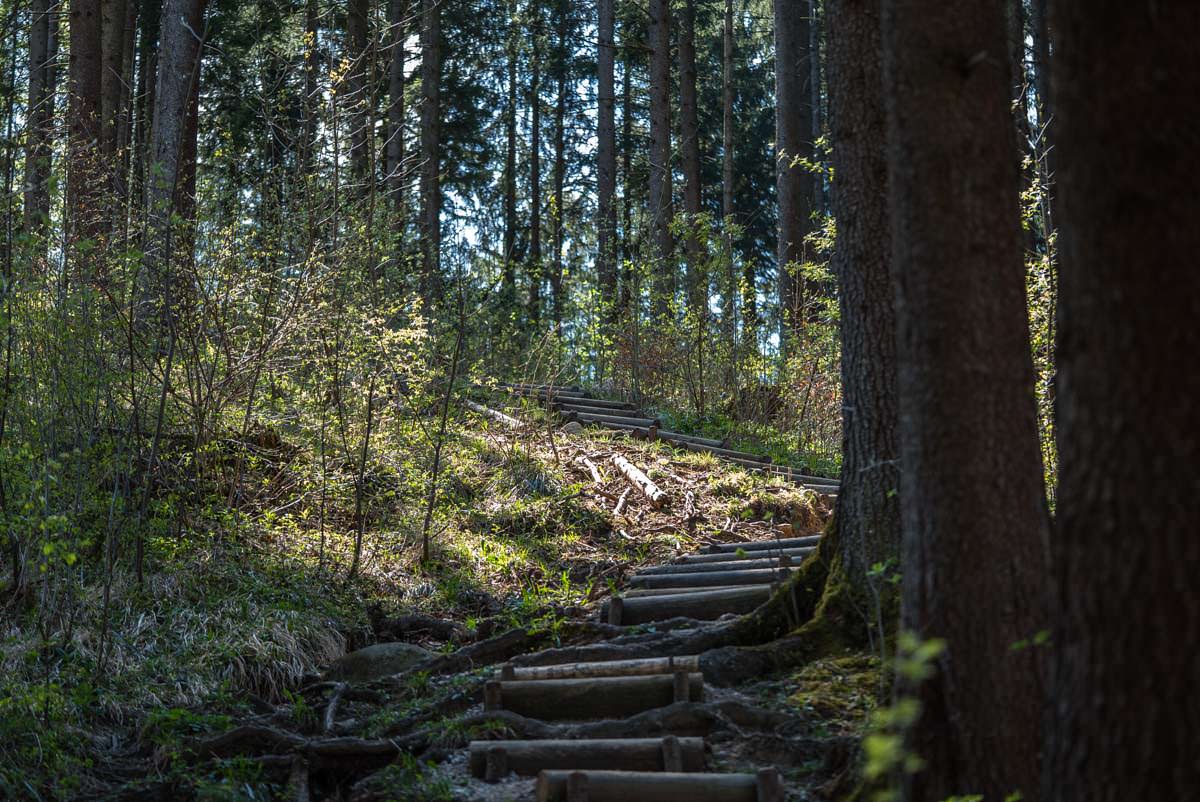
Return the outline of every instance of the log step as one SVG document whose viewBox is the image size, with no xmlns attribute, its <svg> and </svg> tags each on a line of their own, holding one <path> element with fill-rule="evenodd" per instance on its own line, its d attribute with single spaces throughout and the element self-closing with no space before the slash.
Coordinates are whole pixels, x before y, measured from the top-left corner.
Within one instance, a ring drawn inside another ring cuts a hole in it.
<svg viewBox="0 0 1200 802">
<path fill-rule="evenodd" d="M 536 788 L 538 802 L 661 802 L 784 802 L 784 792 L 781 777 L 775 768 L 761 770 L 756 774 L 672 773 L 546 770 L 539 773 Z"/>
<path fill-rule="evenodd" d="M 496 678 L 506 680 L 532 680 L 665 674 L 672 674 L 677 671 L 695 672 L 699 670 L 699 656 L 686 656 L 569 663 L 543 666 L 514 666 L 507 664 L 496 672 Z"/>
<path fill-rule="evenodd" d="M 551 406 L 564 417 L 587 415 L 605 418 L 614 418 L 635 420 L 646 420 L 640 412 L 630 409 L 620 409 L 592 406 L 581 404 L 556 402 Z"/>
<path fill-rule="evenodd" d="M 666 736 L 661 738 L 560 740 L 472 741 L 469 745 L 469 767 L 473 776 L 495 782 L 510 773 L 533 777 L 543 770 L 619 770 L 631 772 L 702 772 L 704 768 L 704 742 L 702 738 Z"/>
<path fill-rule="evenodd" d="M 715 448 L 725 448 L 725 441 L 698 437 L 665 430 L 661 430 L 657 433 L 659 438 L 677 443 L 688 443 Z"/>
<path fill-rule="evenodd" d="M 649 574 L 632 576 L 629 581 L 631 587 L 648 588 L 671 588 L 728 585 L 747 585 L 766 584 L 786 580 L 788 573 L 787 568 L 768 568 L 747 570 L 720 570 L 678 574 Z"/>
<path fill-rule="evenodd" d="M 628 411 L 634 409 L 633 405 L 626 402 L 616 401 L 610 401 L 602 399 L 590 398 L 565 398 L 554 402 L 556 405 L 572 409 L 582 409 L 586 408 L 595 409 L 602 409 L 622 411 Z"/>
<path fill-rule="evenodd" d="M 582 423 L 615 424 L 631 427 L 656 427 L 660 424 L 655 418 L 627 417 L 618 415 L 583 413 L 570 412 L 566 417 L 575 419 Z"/>
<path fill-rule="evenodd" d="M 785 555 L 798 562 L 813 550 L 815 546 L 781 549 L 773 548 L 769 549 L 747 550 L 744 554 L 740 554 L 735 551 L 726 552 L 691 554 L 681 557 L 675 564 L 685 565 L 721 563 L 729 564 L 764 558 Z"/>
<path fill-rule="evenodd" d="M 632 625 L 664 620 L 675 617 L 685 617 L 700 620 L 713 620 L 727 613 L 742 614 L 751 612 L 770 598 L 773 590 L 770 584 L 763 584 L 741 587 L 681 589 L 677 593 L 609 599 L 603 604 L 601 613 L 604 620 L 617 625 Z"/>
<path fill-rule="evenodd" d="M 693 588 L 643 588 L 629 589 L 622 592 L 622 597 L 626 599 L 653 596 L 674 595 L 690 593 L 703 593 L 721 590 L 745 590 L 756 586 L 705 586 Z"/>
<path fill-rule="evenodd" d="M 693 573 L 730 570 L 734 568 L 738 570 L 767 569 L 793 566 L 799 564 L 805 556 L 815 549 L 810 548 L 790 551 L 802 552 L 793 559 L 792 555 L 779 555 L 779 552 L 748 552 L 746 557 L 724 562 L 676 563 L 650 566 L 636 572 L 636 576 L 651 575 Z"/>
<path fill-rule="evenodd" d="M 712 544 L 705 549 L 708 554 L 723 553 L 736 553 L 739 549 L 748 552 L 754 551 L 804 548 L 817 545 L 820 541 L 821 535 L 797 537 L 735 543 Z"/>
<path fill-rule="evenodd" d="M 772 463 L 772 458 L 755 455 L 747 452 L 742 452 L 719 447 L 704 445 L 683 441 L 683 445 L 687 450 L 704 453 L 709 453 L 732 461 L 754 465 L 768 465 Z"/>
<path fill-rule="evenodd" d="M 704 686 L 702 674 L 679 671 L 672 675 L 659 675 L 504 681 L 489 680 L 484 687 L 484 710 L 505 709 L 524 716 L 545 720 L 585 720 L 625 718 L 644 711 L 669 705 L 677 701 L 704 701 Z"/>
</svg>

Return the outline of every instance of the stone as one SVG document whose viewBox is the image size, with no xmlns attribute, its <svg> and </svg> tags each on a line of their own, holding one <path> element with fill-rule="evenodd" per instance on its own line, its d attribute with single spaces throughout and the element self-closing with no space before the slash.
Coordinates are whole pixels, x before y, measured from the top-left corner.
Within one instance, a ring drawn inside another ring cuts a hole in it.
<svg viewBox="0 0 1200 802">
<path fill-rule="evenodd" d="M 397 674 L 426 659 L 433 656 L 433 652 L 416 645 L 402 642 L 391 642 L 371 645 L 347 654 L 334 661 L 324 673 L 325 680 L 360 682 L 365 682 Z"/>
<path fill-rule="evenodd" d="M 568 434 L 581 434 L 583 431 L 583 425 L 576 421 L 569 421 L 561 427 L 561 432 Z"/>
</svg>

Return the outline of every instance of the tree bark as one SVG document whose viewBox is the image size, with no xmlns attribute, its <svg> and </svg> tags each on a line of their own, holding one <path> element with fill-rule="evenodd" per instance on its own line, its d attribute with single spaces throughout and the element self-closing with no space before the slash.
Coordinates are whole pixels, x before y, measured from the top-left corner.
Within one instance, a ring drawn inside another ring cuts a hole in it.
<svg viewBox="0 0 1200 802">
<path fill-rule="evenodd" d="M 634 293 L 634 278 L 632 270 L 632 263 L 635 256 L 635 239 L 632 223 L 632 213 L 635 200 L 633 188 L 632 166 L 633 142 L 633 115 L 632 82 L 633 61 L 630 43 L 626 41 L 630 32 L 622 30 L 622 120 L 621 143 L 622 161 L 621 170 L 623 183 L 622 196 L 622 247 L 624 270 L 622 270 L 619 309 L 626 314 L 631 313 Z"/>
<path fill-rule="evenodd" d="M 101 53 L 101 0 L 71 0 L 69 26 L 70 33 L 68 107 L 68 177 L 67 181 L 68 241 L 95 240 L 102 230 L 101 198 L 102 180 L 101 162 L 98 146 L 100 137 Z M 83 276 L 84 280 L 91 280 L 96 276 Z"/>
<path fill-rule="evenodd" d="M 699 318 L 703 316 L 707 293 L 704 285 L 701 243 L 694 230 L 702 210 L 702 191 L 700 167 L 699 130 L 697 104 L 697 75 L 695 41 L 695 0 L 684 0 L 681 9 L 679 46 L 678 44 L 680 95 L 680 146 L 682 167 L 684 210 L 688 219 L 688 233 L 685 245 L 687 260 L 687 291 L 689 307 Z"/>
<path fill-rule="evenodd" d="M 725 0 L 723 19 L 722 114 L 722 207 L 723 228 L 725 235 L 724 273 L 725 284 L 722 309 L 722 328 L 727 345 L 732 353 L 736 352 L 736 300 L 738 293 L 738 283 L 734 260 L 731 228 L 734 222 L 734 158 L 733 149 L 734 105 L 733 74 L 734 43 L 733 20 L 733 0 Z"/>
<path fill-rule="evenodd" d="M 422 52 L 421 74 L 422 78 L 421 141 L 422 162 L 421 173 L 421 236 L 423 260 L 422 294 L 426 302 L 426 308 L 430 309 L 440 290 L 441 189 L 440 184 L 440 155 L 441 7 L 441 0 L 422 0 L 421 48 Z"/>
<path fill-rule="evenodd" d="M 146 186 L 146 207 L 151 221 L 150 240 L 145 246 L 149 262 L 148 289 L 157 304 L 168 303 L 175 278 L 168 274 L 174 253 L 181 244 L 172 241 L 172 217 L 177 214 L 187 219 L 190 211 L 190 188 L 194 188 L 195 139 L 196 131 L 194 117 L 189 125 L 189 118 L 198 90 L 201 40 L 206 0 L 167 0 L 163 8 L 159 40 L 160 50 L 150 147 L 150 166 Z"/>
<path fill-rule="evenodd" d="M 124 50 L 127 0 L 101 0 L 101 51 L 102 65 L 100 79 L 101 88 L 100 101 L 100 148 L 106 169 L 112 171 L 116 161 L 118 131 L 124 72 Z"/>
<path fill-rule="evenodd" d="M 507 48 L 507 103 L 505 120 L 506 146 L 503 186 L 504 195 L 503 208 L 504 219 L 502 280 L 500 297 L 505 311 L 515 300 L 516 294 L 515 277 L 517 218 L 517 193 L 516 170 L 518 98 L 518 63 L 519 45 L 516 6 L 511 6 L 509 11 L 512 17 Z"/>
<path fill-rule="evenodd" d="M 649 212 L 655 250 L 654 295 L 652 306 L 658 316 L 666 315 L 670 298 L 674 291 L 675 279 L 672 259 L 673 239 L 670 226 L 673 218 L 671 168 L 671 112 L 670 7 L 669 0 L 649 0 L 650 91 Z"/>
<path fill-rule="evenodd" d="M 868 603 L 866 615 L 877 634 L 893 625 L 894 602 L 888 581 L 870 571 L 875 564 L 898 564 L 900 548 L 899 457 L 895 299 L 892 285 L 890 220 L 887 205 L 887 142 L 878 4 L 864 0 L 826 0 L 827 59 L 833 163 L 836 179 L 832 200 L 838 230 L 832 261 L 839 288 L 842 351 L 843 469 L 836 515 L 843 566 L 857 601 Z"/>
<path fill-rule="evenodd" d="M 388 127 L 389 135 L 386 151 L 388 166 L 388 187 L 396 217 L 397 247 L 401 245 L 400 238 L 403 233 L 407 212 L 405 200 L 405 188 L 407 175 L 405 161 L 405 134 L 404 130 L 405 114 L 405 80 L 404 69 L 406 58 L 405 40 L 407 19 L 409 14 L 409 0 L 390 0 L 390 38 Z"/>
<path fill-rule="evenodd" d="M 804 320 L 805 291 L 803 278 L 798 274 L 799 266 L 807 260 L 805 240 L 811 229 L 813 186 L 812 173 L 799 159 L 812 160 L 812 122 L 809 55 L 809 24 L 807 0 L 774 0 L 776 96 L 776 168 L 778 213 L 777 286 L 781 315 L 781 342 L 786 350 L 786 342 L 799 336 Z"/>
<path fill-rule="evenodd" d="M 823 55 L 821 45 L 821 25 L 824 15 L 820 8 L 819 0 L 808 0 L 809 26 L 809 88 L 811 97 L 813 157 L 816 162 L 818 155 L 816 143 L 824 134 L 824 113 L 822 103 Z M 819 174 L 812 176 L 813 194 L 813 208 L 819 214 L 825 214 L 828 203 L 826 196 L 824 175 Z"/>
<path fill-rule="evenodd" d="M 550 275 L 554 322 L 556 334 L 561 338 L 564 309 L 564 263 L 563 259 L 565 210 L 564 186 L 566 169 L 565 130 L 568 82 L 568 20 L 569 6 L 567 0 L 558 0 L 555 5 L 555 34 L 556 38 L 554 64 L 556 83 L 556 96 L 554 118 L 553 219 L 553 257 Z"/>
<path fill-rule="evenodd" d="M 542 204 L 541 177 L 541 12 L 538 0 L 531 0 L 529 9 L 533 17 L 531 37 L 531 76 L 529 93 L 530 121 L 530 246 L 528 269 L 530 282 L 527 309 L 530 324 L 536 330 L 540 321 L 543 272 L 541 238 L 541 208 Z"/>
<path fill-rule="evenodd" d="M 25 231 L 31 235 L 41 235 L 45 230 L 50 212 L 50 197 L 49 184 L 52 172 L 53 138 L 57 76 L 56 62 L 58 54 L 57 22 L 52 10 L 57 6 L 54 0 L 33 0 L 31 7 L 31 23 L 29 39 L 29 96 L 25 161 L 23 218 Z M 46 243 L 39 238 L 36 252 L 40 256 L 46 253 Z"/>
<path fill-rule="evenodd" d="M 598 101 L 597 138 L 598 245 L 597 266 L 600 299 L 606 314 L 613 316 L 617 308 L 616 221 L 615 197 L 616 179 L 614 49 L 614 0 L 599 0 L 598 57 Z"/>
<path fill-rule="evenodd" d="M 889 138 L 889 186 L 897 312 L 901 438 L 903 546 L 902 626 L 924 638 L 944 638 L 948 647 L 936 663 L 937 675 L 914 691 L 924 707 L 910 744 L 927 767 L 904 782 L 907 800 L 937 800 L 967 792 L 998 800 L 1019 789 L 1027 800 L 1037 797 L 1042 684 L 1036 650 L 1014 651 L 1013 645 L 1032 637 L 1045 621 L 1043 594 L 1047 524 L 1036 419 L 1018 211 L 1019 179 L 1010 112 L 1011 99 L 1003 0 L 972 0 L 949 5 L 933 0 L 883 0 L 882 20 L 886 103 Z"/>
<path fill-rule="evenodd" d="M 368 149 L 371 126 L 370 105 L 368 101 L 367 77 L 372 71 L 369 66 L 370 56 L 368 49 L 368 27 L 369 7 L 368 0 L 348 0 L 346 19 L 346 50 L 350 65 L 346 79 L 346 100 L 349 112 L 351 152 L 350 157 L 351 167 L 361 193 L 365 194 L 367 190 L 369 159 Z"/>
<path fill-rule="evenodd" d="M 1195 401 L 1200 395 L 1200 371 L 1197 366 L 1200 277 L 1193 264 L 1200 245 L 1200 201 L 1193 180 L 1200 170 L 1196 149 L 1200 116 L 1200 66 L 1194 50 L 1200 31 L 1200 8 L 1192 3 L 1147 5 L 1056 0 L 1051 21 L 1054 66 L 1052 94 L 1057 121 L 1060 302 L 1058 453 L 1060 457 L 1057 527 L 1052 543 L 1054 613 L 1052 702 L 1044 799 L 1056 802 L 1189 798 L 1200 788 L 1200 768 L 1193 739 L 1200 726 L 1200 705 L 1191 682 L 1200 674 L 1200 654 L 1192 645 L 1200 612 L 1194 581 L 1200 568 L 1200 491 L 1196 479 L 1200 447 L 1195 420 Z M 1147 481 L 1136 488 L 1113 480 L 1113 464 L 1134 465 Z"/>
</svg>

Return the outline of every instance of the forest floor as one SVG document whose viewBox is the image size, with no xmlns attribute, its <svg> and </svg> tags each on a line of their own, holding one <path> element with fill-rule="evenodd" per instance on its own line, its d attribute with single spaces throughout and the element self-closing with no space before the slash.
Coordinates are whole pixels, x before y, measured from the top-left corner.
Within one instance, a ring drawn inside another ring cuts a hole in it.
<svg viewBox="0 0 1200 802">
<path fill-rule="evenodd" d="M 102 650 L 95 624 L 85 617 L 37 629 L 6 623 L 0 658 L 5 674 L 0 702 L 0 795 L 13 798 L 500 800 L 532 799 L 533 783 L 528 777 L 489 785 L 470 777 L 464 750 L 468 740 L 518 735 L 531 725 L 482 712 L 482 687 L 500 661 L 545 649 L 600 642 L 628 643 L 676 628 L 695 630 L 720 624 L 681 621 L 618 629 L 598 623 L 598 604 L 635 569 L 669 560 L 706 543 L 768 539 L 786 522 L 795 534 L 820 533 L 830 511 L 818 495 L 747 473 L 711 457 L 595 431 L 566 435 L 547 426 L 515 435 L 466 420 L 452 431 L 443 492 L 432 524 L 432 560 L 423 564 L 416 520 L 376 512 L 364 534 L 361 567 L 353 581 L 346 578 L 355 535 L 344 488 L 321 488 L 329 502 L 319 528 L 312 519 L 312 481 L 291 511 L 272 506 L 303 481 L 287 472 L 289 446 L 272 437 L 263 444 L 257 470 L 277 491 L 259 501 L 255 527 L 197 540 L 163 538 L 150 545 L 161 561 L 140 590 L 124 574 L 114 579 L 111 628 Z M 845 787 L 869 713 L 877 703 L 880 664 L 867 653 L 825 654 L 808 665 L 727 688 L 709 687 L 706 705 L 710 770 L 731 771 L 778 765 L 793 800 L 834 798 Z M 383 460 L 374 469 L 376 508 L 412 507 L 422 487 L 403 467 Z M 410 643 L 411 666 L 354 674 L 339 657 L 375 643 Z M 670 495 L 673 502 L 657 510 L 633 490 L 617 515 L 613 510 L 628 485 L 607 460 L 616 452 L 638 465 Z M 623 738 L 662 733 L 666 725 L 652 716 L 613 725 Z M 603 474 L 599 486 L 580 458 L 588 457 Z M 312 755 L 297 776 L 298 752 Z"/>
</svg>

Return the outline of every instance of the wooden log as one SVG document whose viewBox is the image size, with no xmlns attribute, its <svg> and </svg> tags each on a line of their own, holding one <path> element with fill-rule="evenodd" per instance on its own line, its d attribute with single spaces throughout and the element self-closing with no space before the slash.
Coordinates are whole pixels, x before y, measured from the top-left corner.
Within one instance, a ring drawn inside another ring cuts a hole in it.
<svg viewBox="0 0 1200 802">
<path fill-rule="evenodd" d="M 780 538 L 767 540 L 731 543 L 712 544 L 705 550 L 709 553 L 735 553 L 739 550 L 752 551 L 803 548 L 818 545 L 821 535 L 813 535 L 790 538 Z"/>
<path fill-rule="evenodd" d="M 618 402 L 604 402 L 597 399 L 587 398 L 583 399 L 567 398 L 553 401 L 552 406 L 565 410 L 601 414 L 607 414 L 625 416 L 631 415 L 638 416 L 637 412 L 631 405 Z"/>
<path fill-rule="evenodd" d="M 627 402 L 610 400 L 590 397 L 583 397 L 577 398 L 570 397 L 561 399 L 557 402 L 568 407 L 577 405 L 620 410 L 634 409 L 633 405 Z"/>
<path fill-rule="evenodd" d="M 816 546 L 782 549 L 773 548 L 769 549 L 748 550 L 741 554 L 735 551 L 711 553 L 691 554 L 681 557 L 676 564 L 682 565 L 722 563 L 736 563 L 768 557 L 776 557 L 784 554 L 797 562 L 807 556 Z"/>
<path fill-rule="evenodd" d="M 725 448 L 726 441 L 698 437 L 660 429 L 658 433 L 658 438 L 668 440 L 676 444 L 685 443 L 689 443 L 716 448 Z"/>
<path fill-rule="evenodd" d="M 602 484 L 603 480 L 595 463 L 586 457 L 584 456 L 580 456 L 575 461 L 589 471 L 594 483 L 598 484 Z"/>
<path fill-rule="evenodd" d="M 767 584 L 718 588 L 682 588 L 676 593 L 649 596 L 625 597 L 622 601 L 622 624 L 628 626 L 679 617 L 685 617 L 700 620 L 713 620 L 727 613 L 742 614 L 751 612 L 771 597 L 772 587 Z"/>
<path fill-rule="evenodd" d="M 623 599 L 619 597 L 613 597 L 609 602 L 607 610 L 607 623 L 616 626 L 621 626 L 623 617 Z"/>
<path fill-rule="evenodd" d="M 571 663 L 543 666 L 514 666 L 507 664 L 501 667 L 498 678 L 520 680 L 558 679 L 586 677 L 639 676 L 661 674 L 673 674 L 675 670 L 699 671 L 699 656 L 685 656 Z M 511 677 L 503 677 L 503 671 L 507 668 L 513 672 Z"/>
<path fill-rule="evenodd" d="M 523 424 L 520 420 L 497 410 L 492 409 L 469 400 L 463 402 L 467 408 L 501 424 L 508 428 L 513 429 L 521 428 Z"/>
<path fill-rule="evenodd" d="M 683 751 L 683 745 L 679 738 L 673 735 L 669 735 L 662 738 L 660 750 L 662 757 L 663 770 L 667 772 L 679 773 L 685 770 Z"/>
<path fill-rule="evenodd" d="M 574 415 L 589 415 L 598 417 L 611 418 L 643 420 L 647 419 L 638 411 L 629 409 L 617 409 L 602 407 L 595 407 L 582 404 L 568 404 L 560 402 L 556 402 L 551 405 L 554 410 L 565 416 Z"/>
<path fill-rule="evenodd" d="M 768 569 L 706 571 L 695 573 L 671 574 L 649 574 L 632 576 L 629 581 L 631 587 L 648 588 L 679 588 L 709 586 L 726 586 L 768 584 L 786 579 L 788 571 L 786 568 Z M 629 623 L 625 614 L 627 610 L 623 613 L 623 623 Z"/>
<path fill-rule="evenodd" d="M 509 388 L 511 394 L 542 400 L 546 400 L 552 398 L 573 398 L 582 399 L 586 397 L 582 391 L 560 390 L 529 390 L 518 388 Z"/>
<path fill-rule="evenodd" d="M 681 772 L 701 772 L 704 767 L 704 740 L 698 737 L 677 738 L 669 736 L 674 746 L 667 745 L 667 738 L 654 738 L 504 741 L 502 745 L 507 757 L 507 770 L 522 776 L 534 776 L 544 769 L 600 770 L 605 769 L 650 772 L 670 771 Z M 469 745 L 469 768 L 473 776 L 487 778 L 491 750 L 497 747 L 496 741 L 472 741 Z M 678 768 L 668 768 L 666 757 L 679 757 Z M 664 754 L 669 750 L 676 750 L 674 756 Z"/>
<path fill-rule="evenodd" d="M 685 593 L 702 593 L 716 590 L 743 589 L 749 586 L 705 586 L 693 588 L 641 588 L 629 589 L 622 592 L 622 596 L 625 600 L 650 596 L 674 595 Z"/>
<path fill-rule="evenodd" d="M 747 552 L 747 557 L 727 562 L 676 563 L 651 566 L 636 572 L 635 576 L 667 574 L 698 573 L 710 571 L 768 569 L 772 568 L 789 567 L 799 562 L 803 558 L 799 556 L 793 561 L 792 556 L 775 552 Z M 813 548 L 794 551 L 811 553 Z"/>
<path fill-rule="evenodd" d="M 710 453 L 723 458 L 758 465 L 768 465 L 772 463 L 772 458 L 725 448 L 686 442 L 682 443 L 687 450 L 705 453 Z"/>
<path fill-rule="evenodd" d="M 578 385 L 560 385 L 540 383 L 536 383 L 516 382 L 517 383 L 502 383 L 498 386 L 531 390 L 573 391 L 578 392 L 582 390 Z"/>
<path fill-rule="evenodd" d="M 619 424 L 624 426 L 639 427 L 656 427 L 660 425 L 658 419 L 638 417 L 629 417 L 617 415 L 584 413 L 571 411 L 570 415 L 581 423 Z"/>
<path fill-rule="evenodd" d="M 506 746 L 501 746 L 491 742 L 487 746 L 482 756 L 484 765 L 481 773 L 475 776 L 482 776 L 486 782 L 495 783 L 507 776 L 510 771 L 511 765 L 509 759 L 509 754 Z"/>
<path fill-rule="evenodd" d="M 770 473 L 775 473 L 796 481 L 814 485 L 826 485 L 835 487 L 840 485 L 840 480 L 831 478 L 819 477 L 804 474 L 793 468 L 784 465 L 772 464 L 768 469 Z"/>
<path fill-rule="evenodd" d="M 590 802 L 591 798 L 587 776 L 583 771 L 573 770 L 567 775 L 566 782 L 566 798 L 567 802 Z"/>
<path fill-rule="evenodd" d="M 755 774 L 671 773 L 606 771 L 593 770 L 578 773 L 586 775 L 588 802 L 717 802 L 758 802 L 759 777 Z M 538 802 L 567 802 L 567 780 L 572 772 L 563 770 L 546 770 L 539 773 L 536 789 Z"/>
<path fill-rule="evenodd" d="M 583 720 L 623 718 L 648 710 L 669 705 L 674 701 L 674 677 L 670 675 L 634 676 L 536 680 L 504 682 L 489 681 L 486 685 L 499 684 L 503 709 L 525 716 L 545 720 Z M 704 701 L 703 676 L 697 673 L 689 677 L 690 701 Z"/>
<path fill-rule="evenodd" d="M 786 796 L 781 776 L 774 767 L 759 769 L 756 774 L 756 802 L 784 802 Z"/>
<path fill-rule="evenodd" d="M 636 488 L 656 507 L 661 506 L 667 499 L 667 494 L 663 491 L 638 468 L 620 454 L 612 456 L 612 463 L 626 478 Z"/>
</svg>

